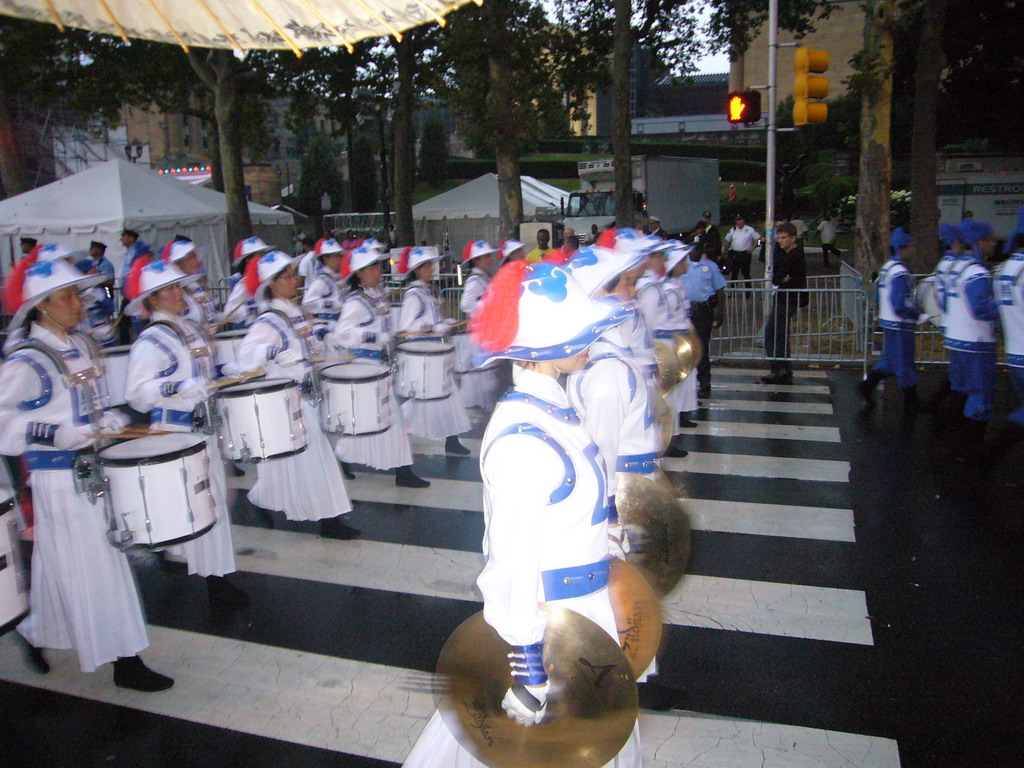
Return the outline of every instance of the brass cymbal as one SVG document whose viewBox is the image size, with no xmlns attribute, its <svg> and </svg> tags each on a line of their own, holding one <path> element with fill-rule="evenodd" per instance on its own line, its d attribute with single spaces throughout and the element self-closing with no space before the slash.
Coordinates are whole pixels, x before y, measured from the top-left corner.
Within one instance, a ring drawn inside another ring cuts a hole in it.
<svg viewBox="0 0 1024 768">
<path fill-rule="evenodd" d="M 680 380 L 679 361 L 674 346 L 665 340 L 657 339 L 653 345 L 653 352 L 657 368 L 656 381 L 662 393 L 670 391 Z"/>
<path fill-rule="evenodd" d="M 702 358 L 703 348 L 699 337 L 691 327 L 685 334 L 673 334 L 673 339 L 680 372 L 680 380 L 684 380 L 691 373 L 695 370 Z"/>
<path fill-rule="evenodd" d="M 627 555 L 627 560 L 642 572 L 659 595 L 667 595 L 678 583 L 685 571 L 690 554 L 690 530 L 684 507 L 671 490 L 644 476 L 617 472 L 618 485 L 615 497 L 620 523 L 626 526 L 631 550 Z"/>
<path fill-rule="evenodd" d="M 676 415 L 662 395 L 652 390 L 651 394 L 653 415 L 658 428 L 659 441 L 658 448 L 659 455 L 664 454 L 672 440 L 674 433 Z"/>
<path fill-rule="evenodd" d="M 491 768 L 598 768 L 610 761 L 628 740 L 638 714 L 636 679 L 618 643 L 595 622 L 565 607 L 549 604 L 543 661 L 551 683 L 546 716 L 539 725 L 520 726 L 503 711 L 501 701 L 512 682 L 507 655 L 511 648 L 483 618 L 483 612 L 473 615 L 455 630 L 442 650 L 437 667 L 441 688 L 438 706 L 445 723 L 463 747 Z"/>
<path fill-rule="evenodd" d="M 611 560 L 611 573 L 608 587 L 621 647 L 635 675 L 639 677 L 648 669 L 660 647 L 662 635 L 662 619 L 658 597 L 644 575 L 637 568 L 614 556 Z"/>
</svg>

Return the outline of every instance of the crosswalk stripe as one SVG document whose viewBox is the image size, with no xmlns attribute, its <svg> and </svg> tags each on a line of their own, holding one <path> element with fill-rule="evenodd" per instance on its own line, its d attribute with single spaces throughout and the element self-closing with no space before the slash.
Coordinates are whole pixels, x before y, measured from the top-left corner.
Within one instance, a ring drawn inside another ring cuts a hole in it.
<svg viewBox="0 0 1024 768">
<path fill-rule="evenodd" d="M 712 382 L 712 390 L 725 391 L 779 393 L 824 394 L 829 394 L 829 388 L 825 385 L 800 385 L 796 384 L 788 385 L 777 384 L 771 385 L 758 382 Z"/>
<path fill-rule="evenodd" d="M 764 374 L 762 369 L 722 366 L 713 366 L 713 374 L 750 377 L 753 380 L 759 380 Z M 821 370 L 807 369 L 794 371 L 794 380 L 805 378 L 818 379 L 824 379 L 828 376 L 827 372 Z"/>
<path fill-rule="evenodd" d="M 691 529 L 745 534 L 851 542 L 855 542 L 854 525 L 854 515 L 852 510 L 762 503 L 744 503 L 690 498 L 684 500 Z"/>
<path fill-rule="evenodd" d="M 696 427 L 685 430 L 686 434 L 704 435 L 719 437 L 733 437 L 813 441 L 837 443 L 841 442 L 839 429 L 835 427 L 798 426 L 716 421 L 712 422 L 698 422 Z"/>
<path fill-rule="evenodd" d="M 364 540 L 341 542 L 304 534 L 233 525 L 237 566 L 242 570 L 263 574 L 357 587 L 476 602 L 482 599 L 474 583 L 484 563 L 480 553 Z M 865 598 L 860 591 L 688 574 L 662 602 L 663 620 L 669 624 L 743 631 L 780 636 L 866 644 L 872 643 Z"/>
<path fill-rule="evenodd" d="M 78 671 L 74 652 L 50 652 L 52 671 L 43 677 L 26 670 L 13 638 L 0 638 L 0 676 L 8 681 L 175 718 L 360 756 L 402 763 L 435 707 L 431 675 L 399 668 L 338 658 L 150 625 L 151 646 L 142 654 L 151 666 L 176 678 L 175 687 L 158 694 L 139 693 L 113 687 L 106 669 L 87 676 Z M 659 768 L 686 764 L 702 767 L 728 765 L 738 768 L 780 768 L 797 764 L 838 765 L 837 752 L 844 767 L 889 768 L 900 765 L 896 742 L 886 738 L 682 712 L 641 713 L 640 722 L 645 766 Z"/>
<path fill-rule="evenodd" d="M 762 411 L 782 413 L 797 413 L 821 415 L 834 415 L 833 406 L 829 403 L 798 403 L 748 400 L 722 399 L 714 398 L 704 402 L 703 408 L 715 410 Z"/>
<path fill-rule="evenodd" d="M 787 458 L 733 454 L 704 453 L 692 451 L 684 458 L 664 458 L 661 465 L 666 471 L 682 473 L 705 473 L 722 475 L 770 478 L 785 478 L 814 481 L 849 482 L 850 462 L 827 460 Z"/>
</svg>

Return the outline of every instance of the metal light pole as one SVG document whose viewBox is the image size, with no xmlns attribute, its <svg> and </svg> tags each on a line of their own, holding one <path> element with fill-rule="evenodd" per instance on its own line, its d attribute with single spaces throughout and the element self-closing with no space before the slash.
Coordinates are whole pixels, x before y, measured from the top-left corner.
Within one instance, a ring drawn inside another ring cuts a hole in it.
<svg viewBox="0 0 1024 768">
<path fill-rule="evenodd" d="M 767 147 L 766 170 L 765 279 L 770 291 L 773 272 L 773 266 L 776 178 L 777 131 L 777 98 L 778 18 L 778 0 L 769 0 L 768 35 L 768 81 L 767 85 L 768 97 Z"/>
</svg>

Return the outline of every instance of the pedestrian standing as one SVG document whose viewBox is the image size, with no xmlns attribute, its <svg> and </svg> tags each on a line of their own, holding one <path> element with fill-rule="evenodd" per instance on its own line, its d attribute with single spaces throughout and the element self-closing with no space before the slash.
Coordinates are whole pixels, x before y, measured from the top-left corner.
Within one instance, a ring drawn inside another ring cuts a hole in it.
<svg viewBox="0 0 1024 768">
<path fill-rule="evenodd" d="M 728 251 L 728 261 L 726 267 L 730 280 L 736 280 L 742 274 L 744 279 L 751 280 L 751 273 L 752 253 L 757 244 L 759 236 L 757 230 L 747 224 L 744 214 L 738 214 L 735 219 L 735 224 L 726 234 L 724 241 Z M 747 292 L 747 299 L 751 294 Z"/>
<path fill-rule="evenodd" d="M 792 369 L 790 361 L 789 322 L 796 313 L 802 301 L 806 301 L 806 295 L 798 291 L 806 288 L 806 267 L 803 249 L 798 245 L 796 228 L 791 222 L 784 222 L 778 225 L 776 236 L 778 246 L 775 251 L 772 282 L 775 287 L 771 299 L 771 304 L 765 328 L 765 351 L 770 361 L 771 373 L 761 378 L 765 384 L 792 384 Z"/>
<path fill-rule="evenodd" d="M 820 237 L 823 261 L 823 266 L 830 267 L 830 253 L 834 251 L 838 260 L 840 253 L 834 246 L 837 233 L 835 225 L 831 221 L 829 216 L 826 212 L 817 226 L 816 229 Z"/>
</svg>

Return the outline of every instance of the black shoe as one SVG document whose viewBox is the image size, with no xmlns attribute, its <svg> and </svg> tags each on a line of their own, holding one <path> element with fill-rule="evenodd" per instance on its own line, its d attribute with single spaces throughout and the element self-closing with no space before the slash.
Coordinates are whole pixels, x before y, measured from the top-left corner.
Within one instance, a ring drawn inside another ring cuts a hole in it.
<svg viewBox="0 0 1024 768">
<path fill-rule="evenodd" d="M 47 674 L 50 670 L 50 665 L 46 660 L 44 655 L 42 649 L 32 645 L 20 635 L 16 636 L 21 639 L 24 649 L 26 662 L 31 669 L 40 674 Z"/>
<path fill-rule="evenodd" d="M 681 707 L 684 702 L 684 693 L 680 690 L 668 687 L 655 682 L 643 682 L 637 684 L 639 704 L 641 708 L 653 711 L 667 711 Z"/>
<path fill-rule="evenodd" d="M 342 472 L 345 479 L 350 480 L 355 480 L 355 475 L 351 468 L 350 464 L 346 462 L 339 462 L 341 467 Z"/>
<path fill-rule="evenodd" d="M 223 576 L 207 576 L 206 581 L 209 601 L 211 605 L 222 607 L 243 608 L 249 606 L 249 599 L 246 593 Z"/>
<path fill-rule="evenodd" d="M 684 414 L 680 414 L 679 421 L 679 428 L 695 428 L 699 425 L 697 423 L 687 418 Z"/>
<path fill-rule="evenodd" d="M 917 391 L 916 385 L 912 385 L 902 390 L 904 398 L 904 410 L 906 414 L 916 413 L 920 407 L 920 403 Z"/>
<path fill-rule="evenodd" d="M 425 488 L 430 486 L 430 482 L 423 479 L 414 474 L 410 466 L 405 466 L 396 468 L 395 477 L 396 486 L 411 488 Z"/>
<path fill-rule="evenodd" d="M 275 529 L 275 521 L 270 511 L 262 508 L 256 508 L 257 515 L 265 527 L 269 529 Z"/>
<path fill-rule="evenodd" d="M 228 462 L 228 466 L 230 471 L 230 475 L 234 477 L 240 477 L 245 475 L 245 471 L 236 464 L 232 462 Z"/>
<path fill-rule="evenodd" d="M 867 406 L 872 407 L 876 404 L 875 395 L 876 383 L 870 378 L 863 380 L 856 385 L 858 391 L 865 401 Z"/>
<path fill-rule="evenodd" d="M 461 444 L 457 436 L 450 436 L 446 438 L 445 449 L 445 453 L 460 456 L 466 456 L 470 454 L 470 450 Z"/>
<path fill-rule="evenodd" d="M 703 388 L 699 389 L 698 394 L 698 398 L 706 399 L 711 398 L 711 391 L 710 387 L 706 387 L 708 388 Z"/>
<path fill-rule="evenodd" d="M 688 451 L 674 444 L 670 444 L 664 455 L 665 457 L 672 458 L 683 458 L 688 455 Z"/>
<path fill-rule="evenodd" d="M 969 453 L 970 461 L 982 470 L 987 471 L 991 469 L 1019 442 L 1024 438 L 1024 429 L 1008 421 L 992 439 L 974 447 Z"/>
<path fill-rule="evenodd" d="M 168 689 L 173 686 L 174 682 L 171 678 L 150 670 L 138 656 L 118 658 L 114 663 L 114 684 L 119 687 L 144 692 L 156 692 Z"/>
<path fill-rule="evenodd" d="M 352 540 L 361 537 L 361 531 L 350 526 L 343 522 L 342 516 L 333 517 L 320 520 L 320 537 L 338 540 Z"/>
<path fill-rule="evenodd" d="M 778 384 L 778 374 L 773 373 L 761 377 L 761 382 L 765 384 Z"/>
</svg>

